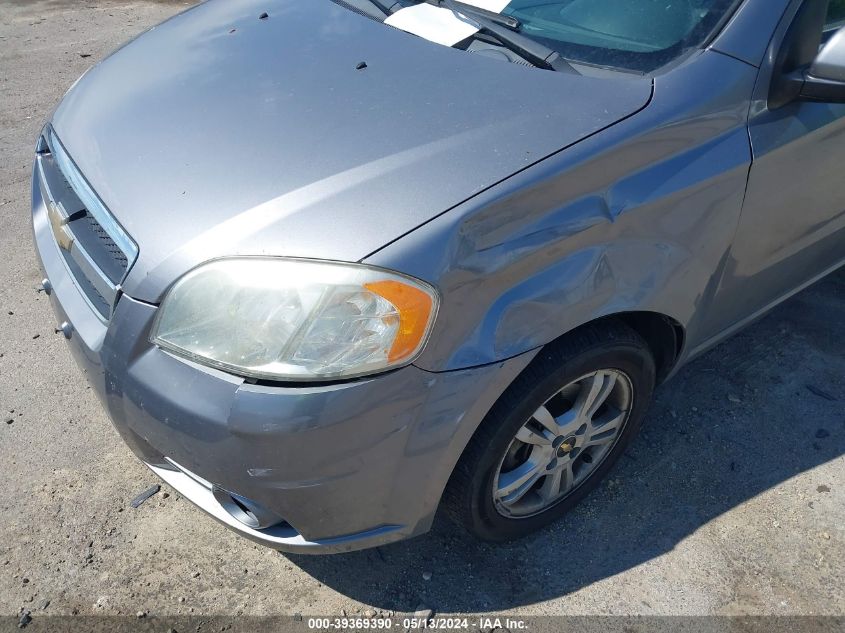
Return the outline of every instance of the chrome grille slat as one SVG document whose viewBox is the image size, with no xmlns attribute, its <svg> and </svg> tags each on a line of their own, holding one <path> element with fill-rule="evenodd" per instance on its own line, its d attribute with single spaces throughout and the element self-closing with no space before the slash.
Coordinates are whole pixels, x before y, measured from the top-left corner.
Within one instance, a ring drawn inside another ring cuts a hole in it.
<svg viewBox="0 0 845 633">
<path fill-rule="evenodd" d="M 66 257 L 70 257 L 77 265 L 84 276 L 99 296 L 109 305 L 113 305 L 117 298 L 118 291 L 118 287 L 110 282 L 84 249 L 79 247 L 79 243 L 75 242 Z"/>
</svg>

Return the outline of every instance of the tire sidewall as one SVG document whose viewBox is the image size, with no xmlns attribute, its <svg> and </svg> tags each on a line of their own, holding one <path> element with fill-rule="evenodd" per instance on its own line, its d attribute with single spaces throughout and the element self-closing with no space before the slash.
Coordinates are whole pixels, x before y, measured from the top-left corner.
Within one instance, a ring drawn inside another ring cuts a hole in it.
<svg viewBox="0 0 845 633">
<path fill-rule="evenodd" d="M 548 365 L 547 377 L 534 385 L 514 383 L 510 388 L 524 390 L 520 404 L 510 411 L 494 411 L 503 417 L 476 471 L 472 484 L 473 495 L 471 513 L 477 531 L 488 540 L 499 541 L 522 537 L 558 519 L 575 506 L 595 488 L 612 468 L 636 435 L 650 403 L 655 381 L 654 363 L 646 348 L 628 342 L 612 342 L 588 350 L 561 364 L 555 359 L 554 355 L 544 350 L 539 360 L 541 366 Z M 501 515 L 494 507 L 492 492 L 495 475 L 504 454 L 517 432 L 540 406 L 564 386 L 600 369 L 611 369 L 623 372 L 632 386 L 632 408 L 622 432 L 615 445 L 602 462 L 579 487 L 555 505 L 537 515 L 521 518 L 508 518 Z"/>
</svg>

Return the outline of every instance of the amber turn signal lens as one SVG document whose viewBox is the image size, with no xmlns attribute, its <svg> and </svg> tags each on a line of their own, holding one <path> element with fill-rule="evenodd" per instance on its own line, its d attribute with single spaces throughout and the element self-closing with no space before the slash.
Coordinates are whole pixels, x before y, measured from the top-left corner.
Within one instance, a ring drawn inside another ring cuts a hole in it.
<svg viewBox="0 0 845 633">
<path fill-rule="evenodd" d="M 384 298 L 395 306 L 399 314 L 400 322 L 396 338 L 388 354 L 388 360 L 392 363 L 410 357 L 418 351 L 428 330 L 433 313 L 434 302 L 431 296 L 418 288 L 394 280 L 387 280 L 368 283 L 364 286 L 370 291 Z"/>
</svg>

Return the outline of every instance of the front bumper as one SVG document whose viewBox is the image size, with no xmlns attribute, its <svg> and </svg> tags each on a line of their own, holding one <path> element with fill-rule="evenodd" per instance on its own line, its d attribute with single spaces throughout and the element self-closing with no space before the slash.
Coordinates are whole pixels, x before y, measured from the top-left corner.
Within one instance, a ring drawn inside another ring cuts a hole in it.
<svg viewBox="0 0 845 633">
<path fill-rule="evenodd" d="M 218 520 L 247 538 L 279 550 L 305 552 L 339 552 L 381 545 L 428 531 L 445 485 L 466 443 L 495 400 L 533 357 L 533 353 L 486 367 L 436 374 L 411 366 L 375 377 L 335 385 L 287 387 L 250 384 L 237 377 L 175 357 L 149 343 L 149 332 L 157 307 L 121 296 L 108 323 L 97 317 L 68 270 L 53 236 L 38 183 L 33 179 L 33 217 L 35 240 L 43 271 L 52 284 L 51 303 L 59 322 L 68 322 L 70 348 L 124 440 L 141 460 L 176 490 Z M 214 493 L 215 486 L 253 502 L 285 522 L 261 529 L 242 523 Z"/>
</svg>

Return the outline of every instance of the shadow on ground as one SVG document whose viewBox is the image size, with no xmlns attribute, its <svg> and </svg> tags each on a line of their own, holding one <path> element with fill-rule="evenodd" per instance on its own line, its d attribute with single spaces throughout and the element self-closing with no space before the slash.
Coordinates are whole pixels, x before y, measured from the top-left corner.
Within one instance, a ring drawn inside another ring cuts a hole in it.
<svg viewBox="0 0 845 633">
<path fill-rule="evenodd" d="M 443 612 L 479 612 L 508 609 L 562 596 L 662 555 L 711 520 L 776 485 L 845 453 L 845 296 L 845 273 L 843 269 L 782 305 L 762 321 L 695 361 L 660 389 L 643 431 L 604 484 L 582 505 L 557 524 L 526 540 L 497 547 L 475 542 L 444 518 L 439 518 L 430 534 L 410 541 L 363 552 L 326 557 L 285 556 L 322 583 L 347 596 L 385 610 L 413 611 L 421 600 Z M 824 484 L 808 492 L 808 499 L 825 494 Z M 796 375 L 815 376 L 812 385 L 797 381 Z M 422 572 L 434 572 L 435 582 L 420 581 Z"/>
</svg>

